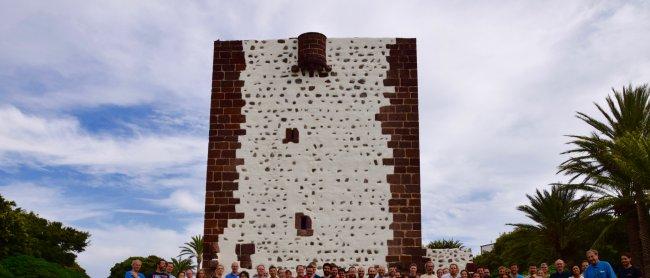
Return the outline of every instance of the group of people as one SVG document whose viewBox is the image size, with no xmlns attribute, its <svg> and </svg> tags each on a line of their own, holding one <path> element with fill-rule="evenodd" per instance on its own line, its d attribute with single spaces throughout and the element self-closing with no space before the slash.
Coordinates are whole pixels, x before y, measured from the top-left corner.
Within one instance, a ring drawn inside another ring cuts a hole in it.
<svg viewBox="0 0 650 278">
<path fill-rule="evenodd" d="M 323 263 L 322 268 L 322 276 L 317 273 L 318 267 L 315 262 L 305 265 L 298 265 L 295 269 L 295 277 L 292 269 L 272 266 L 267 269 L 264 265 L 258 265 L 255 269 L 256 273 L 252 276 L 246 271 L 240 271 L 239 262 L 232 262 L 230 273 L 225 273 L 225 267 L 219 263 L 211 274 L 200 268 L 195 274 L 192 270 L 174 272 L 174 265 L 161 259 L 157 264 L 156 269 L 149 278 L 278 278 L 407 278 L 491 278 L 492 276 L 488 267 L 476 267 L 460 270 L 458 265 L 454 263 L 450 264 L 448 268 L 439 268 L 434 273 L 434 262 L 426 261 L 423 274 L 418 268 L 417 264 L 411 264 L 407 270 L 403 270 L 396 266 L 385 267 L 380 265 L 365 267 L 358 265 L 351 266 L 346 269 L 333 263 Z M 495 278 L 642 278 L 642 272 L 632 264 L 632 258 L 630 254 L 622 254 L 621 259 L 621 268 L 615 272 L 609 263 L 599 260 L 598 251 L 593 249 L 586 252 L 586 259 L 579 265 L 575 265 L 568 268 L 562 259 L 555 260 L 555 273 L 549 273 L 549 268 L 546 263 L 530 265 L 526 276 L 520 274 L 518 264 L 512 264 L 508 267 L 501 265 Z M 139 272 L 142 264 L 140 260 L 133 260 L 132 265 L 132 270 L 125 272 L 125 278 L 148 278 Z"/>
<path fill-rule="evenodd" d="M 632 256 L 628 253 L 621 254 L 621 266 L 616 272 L 608 262 L 599 260 L 598 250 L 591 249 L 586 252 L 586 259 L 582 261 L 579 265 L 574 265 L 569 268 L 562 259 L 558 259 L 554 262 L 555 268 L 555 272 L 550 274 L 548 264 L 543 263 L 538 266 L 532 263 L 529 267 L 527 278 L 618 278 L 642 278 L 643 275 L 639 268 L 632 265 Z M 508 268 L 504 266 L 500 266 L 498 270 L 498 278 L 524 278 L 524 276 L 518 273 L 518 267 L 515 263 Z"/>
</svg>

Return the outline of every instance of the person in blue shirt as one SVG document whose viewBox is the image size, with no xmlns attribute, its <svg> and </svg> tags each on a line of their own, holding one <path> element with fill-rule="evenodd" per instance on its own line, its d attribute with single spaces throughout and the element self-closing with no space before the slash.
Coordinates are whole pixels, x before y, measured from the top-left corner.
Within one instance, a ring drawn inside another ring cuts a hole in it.
<svg viewBox="0 0 650 278">
<path fill-rule="evenodd" d="M 510 272 L 511 278 L 524 278 L 524 276 L 520 274 L 519 273 L 519 269 L 517 264 L 514 263 L 510 265 Z"/>
<path fill-rule="evenodd" d="M 125 273 L 125 278 L 145 278 L 144 274 L 138 272 L 141 270 L 142 263 L 140 260 L 136 259 L 134 260 L 133 260 L 131 265 L 132 267 L 133 268 Z"/>
<path fill-rule="evenodd" d="M 226 275 L 225 278 L 239 278 L 239 262 L 236 261 L 232 263 L 231 268 L 232 272 Z"/>
<path fill-rule="evenodd" d="M 604 261 L 600 261 L 598 255 L 598 251 L 593 249 L 589 249 L 586 253 L 587 260 L 589 264 L 583 274 L 584 278 L 616 278 L 615 272 L 609 263 Z"/>
</svg>

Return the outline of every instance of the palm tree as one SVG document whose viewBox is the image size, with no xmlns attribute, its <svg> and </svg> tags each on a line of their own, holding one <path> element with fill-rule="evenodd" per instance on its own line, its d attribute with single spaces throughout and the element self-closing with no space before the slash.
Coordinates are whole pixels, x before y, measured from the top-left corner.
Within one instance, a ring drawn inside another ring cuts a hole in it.
<svg viewBox="0 0 650 278">
<path fill-rule="evenodd" d="M 192 258 L 182 258 L 179 254 L 178 259 L 174 258 L 171 259 L 173 265 L 176 272 L 177 273 L 182 272 L 189 269 L 193 269 L 194 267 L 193 263 L 191 259 Z"/>
<path fill-rule="evenodd" d="M 180 256 L 188 255 L 190 259 L 191 258 L 196 258 L 197 262 L 197 269 L 201 269 L 201 265 L 203 253 L 203 237 L 200 235 L 196 235 L 191 238 L 191 241 L 187 242 L 182 246 L 180 246 L 181 250 Z"/>
<path fill-rule="evenodd" d="M 614 91 L 614 99 L 610 96 L 606 97 L 608 111 L 596 103 L 596 106 L 605 121 L 600 121 L 583 113 L 578 113 L 577 117 L 596 130 L 588 136 L 570 135 L 573 140 L 569 143 L 573 148 L 563 153 L 572 156 L 560 165 L 559 171 L 571 177 L 572 188 L 578 186 L 601 197 L 598 205 L 626 218 L 630 247 L 635 254 L 639 258 L 646 277 L 650 277 L 650 240 L 647 203 L 648 199 L 644 192 L 650 185 L 647 175 L 648 169 L 643 156 L 643 145 L 650 133 L 650 90 L 646 85 L 635 88 L 629 86 L 620 92 Z"/>
<path fill-rule="evenodd" d="M 553 253 L 553 257 L 568 258 L 573 257 L 579 252 L 579 243 L 584 231 L 583 226 L 599 214 L 593 214 L 587 209 L 591 201 L 590 196 L 576 197 L 576 190 L 555 185 L 549 190 L 536 190 L 534 195 L 525 195 L 531 204 L 519 206 L 518 210 L 524 212 L 526 216 L 534 222 L 534 224 L 509 224 L 530 235 L 530 241 L 534 241 L 545 242 L 547 246 L 551 247 Z"/>
</svg>

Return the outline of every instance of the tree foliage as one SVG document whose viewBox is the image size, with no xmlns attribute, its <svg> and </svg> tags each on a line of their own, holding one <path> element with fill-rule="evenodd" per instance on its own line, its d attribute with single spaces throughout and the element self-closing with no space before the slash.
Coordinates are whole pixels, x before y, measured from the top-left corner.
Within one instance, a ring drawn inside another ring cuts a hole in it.
<svg viewBox="0 0 650 278">
<path fill-rule="evenodd" d="M 458 240 L 454 240 L 453 238 L 447 239 L 442 238 L 444 239 L 440 239 L 432 241 L 427 244 L 427 248 L 434 249 L 445 249 L 460 248 L 462 249 L 466 247 Z"/>
<path fill-rule="evenodd" d="M 5 200 L 0 194 L 0 259 L 15 255 L 22 254 L 44 259 L 49 262 L 54 262 L 67 267 L 75 267 L 76 254 L 83 251 L 88 244 L 89 233 L 76 230 L 70 227 L 65 227 L 62 223 L 54 221 L 49 221 L 40 217 L 32 212 L 27 212 L 17 207 L 14 202 Z"/>
<path fill-rule="evenodd" d="M 0 262 L 0 277 L 14 277 L 35 278 L 86 278 L 90 277 L 84 273 L 72 268 L 66 268 L 57 263 L 49 262 L 43 259 L 25 255 L 18 255 L 5 258 Z M 11 274 L 8 276 L 4 276 L 3 271 Z"/>
<path fill-rule="evenodd" d="M 530 204 L 519 206 L 517 209 L 525 214 L 534 224 L 509 224 L 517 227 L 533 236 L 528 240 L 543 242 L 551 248 L 547 249 L 551 255 L 557 258 L 564 258 L 581 253 L 580 239 L 584 237 L 587 231 L 581 228 L 592 222 L 593 218 L 598 217 L 600 214 L 593 214 L 586 209 L 591 202 L 590 196 L 576 197 L 576 192 L 575 190 L 558 186 L 553 186 L 550 191 L 546 190 L 537 190 L 534 195 L 526 195 Z"/>
<path fill-rule="evenodd" d="M 136 256 L 130 257 L 122 261 L 117 263 L 110 269 L 110 273 L 109 278 L 123 278 L 126 271 L 130 271 L 132 269 L 131 264 L 133 260 L 138 259 L 142 262 L 142 267 L 141 265 L 140 273 L 144 273 L 146 277 L 147 276 L 155 271 L 157 262 L 163 258 L 153 255 L 146 257 Z"/>
<path fill-rule="evenodd" d="M 572 149 L 562 153 L 571 156 L 559 166 L 560 172 L 572 177 L 568 186 L 596 194 L 600 200 L 592 207 L 606 209 L 622 217 L 626 223 L 630 248 L 646 273 L 650 273 L 650 217 L 648 213 L 648 195 L 644 192 L 650 188 L 650 88 L 644 85 L 635 88 L 629 86 L 621 91 L 614 91 L 614 96 L 606 98 L 607 106 L 595 105 L 604 121 L 583 113 L 578 113 L 578 118 L 594 129 L 590 135 L 571 135 L 572 141 L 568 142 Z"/>
<path fill-rule="evenodd" d="M 194 269 L 195 265 L 193 265 L 193 262 L 191 258 L 181 258 L 175 259 L 177 258 L 172 258 L 171 261 L 174 267 L 174 272 L 176 273 L 190 269 Z"/>
<path fill-rule="evenodd" d="M 584 257 L 584 251 L 591 248 L 598 249 L 602 258 L 616 258 L 620 252 L 627 251 L 627 241 L 624 222 L 616 221 L 612 215 L 601 213 L 593 213 L 587 207 L 590 200 L 587 196 L 577 196 L 574 190 L 555 186 L 549 190 L 537 190 L 534 195 L 527 195 L 529 204 L 518 207 L 533 223 L 529 224 L 514 224 L 515 229 L 498 237 L 491 252 L 484 253 L 474 258 L 476 264 L 496 269 L 500 266 L 506 266 L 514 263 L 519 265 L 521 271 L 525 271 L 529 264 L 551 263 L 560 258 L 564 259 L 569 265 L 579 263 Z M 617 259 L 609 262 L 615 264 Z"/>
<path fill-rule="evenodd" d="M 185 244 L 179 248 L 181 248 L 181 252 L 179 256 L 183 256 L 187 255 L 190 258 L 196 258 L 197 264 L 197 269 L 201 268 L 202 257 L 203 253 L 203 239 L 202 235 L 196 235 L 191 238 L 191 241 L 184 243 Z"/>
</svg>

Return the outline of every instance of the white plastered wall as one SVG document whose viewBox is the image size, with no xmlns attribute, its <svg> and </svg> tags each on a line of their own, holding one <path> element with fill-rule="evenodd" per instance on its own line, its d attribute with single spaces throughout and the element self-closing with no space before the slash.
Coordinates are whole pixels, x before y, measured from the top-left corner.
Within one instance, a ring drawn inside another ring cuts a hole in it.
<svg viewBox="0 0 650 278">
<path fill-rule="evenodd" d="M 219 238 L 221 263 L 227 265 L 236 260 L 235 245 L 239 243 L 254 243 L 256 248 L 251 263 L 290 267 L 316 260 L 320 263 L 335 262 L 340 265 L 357 264 L 366 266 L 385 263 L 387 252 L 386 242 L 393 237 L 389 226 L 393 217 L 388 211 L 388 201 L 391 195 L 386 175 L 393 172 L 393 166 L 382 166 L 382 159 L 392 157 L 392 150 L 387 147 L 389 136 L 381 134 L 381 123 L 374 119 L 380 107 L 390 105 L 383 92 L 394 92 L 394 87 L 383 87 L 383 80 L 388 69 L 386 44 L 395 44 L 394 39 L 327 39 L 328 64 L 333 68 L 329 77 L 313 77 L 291 72 L 291 67 L 297 64 L 297 40 L 244 41 L 243 46 L 247 65 L 239 78 L 245 82 L 241 92 L 246 103 L 242 110 L 247 122 L 243 126 L 247 133 L 239 138 L 242 146 L 237 152 L 237 158 L 243 158 L 245 163 L 237 168 L 240 174 L 238 190 L 233 194 L 242 201 L 236 207 L 236 211 L 245 213 L 244 219 L 229 220 L 228 226 Z M 298 211 L 312 218 L 314 234 L 308 237 L 297 236 L 293 218 Z M 286 128 L 299 128 L 299 144 L 282 142 Z"/>
</svg>

